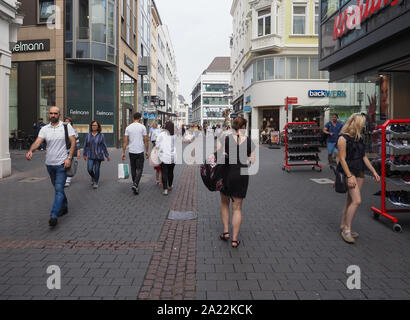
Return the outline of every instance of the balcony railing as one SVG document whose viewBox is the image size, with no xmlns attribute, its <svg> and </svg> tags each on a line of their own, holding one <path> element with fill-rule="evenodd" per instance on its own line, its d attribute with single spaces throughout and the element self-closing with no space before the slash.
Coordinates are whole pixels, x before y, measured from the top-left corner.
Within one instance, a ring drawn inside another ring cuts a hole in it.
<svg viewBox="0 0 410 320">
<path fill-rule="evenodd" d="M 252 39 L 251 44 L 252 42 L 252 51 L 259 51 L 269 49 L 275 49 L 275 48 L 279 49 L 281 45 L 281 38 L 279 35 L 275 34 L 272 34 L 268 35 L 262 36 Z"/>
</svg>

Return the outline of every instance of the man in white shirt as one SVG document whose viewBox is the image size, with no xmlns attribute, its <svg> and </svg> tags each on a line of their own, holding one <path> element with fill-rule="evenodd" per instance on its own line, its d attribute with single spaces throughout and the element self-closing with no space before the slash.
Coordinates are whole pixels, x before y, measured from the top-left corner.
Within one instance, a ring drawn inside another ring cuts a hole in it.
<svg viewBox="0 0 410 320">
<path fill-rule="evenodd" d="M 146 127 L 140 123 L 142 115 L 138 112 L 134 114 L 134 122 L 126 128 L 125 133 L 123 145 L 122 160 L 126 158 L 125 154 L 127 146 L 129 145 L 129 156 L 130 160 L 131 172 L 133 183 L 132 190 L 137 196 L 139 193 L 139 183 L 142 175 L 144 164 L 144 146 L 145 148 L 145 155 L 147 160 L 149 157 L 149 152 L 148 137 Z"/>
<path fill-rule="evenodd" d="M 52 183 L 55 189 L 55 196 L 53 206 L 51 212 L 51 217 L 48 224 L 52 227 L 57 225 L 58 217 L 68 213 L 68 202 L 64 190 L 64 186 L 67 178 L 66 171 L 71 165 L 76 144 L 75 133 L 70 124 L 67 124 L 68 137 L 71 144 L 69 152 L 67 149 L 65 129 L 62 121 L 59 120 L 60 116 L 60 111 L 58 107 L 52 107 L 49 111 L 49 118 L 50 122 L 47 126 L 42 127 L 35 142 L 31 146 L 26 155 L 26 160 L 31 160 L 34 151 L 45 141 L 47 144 L 46 155 L 46 159 L 45 163 Z"/>
</svg>

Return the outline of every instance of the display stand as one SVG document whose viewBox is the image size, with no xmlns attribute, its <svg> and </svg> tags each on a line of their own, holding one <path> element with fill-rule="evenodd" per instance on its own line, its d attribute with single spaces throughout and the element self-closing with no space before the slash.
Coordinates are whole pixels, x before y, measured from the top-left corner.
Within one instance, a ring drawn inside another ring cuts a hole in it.
<svg viewBox="0 0 410 320">
<path fill-rule="evenodd" d="M 316 122 L 296 122 L 286 124 L 285 129 L 285 163 L 282 167 L 282 169 L 290 173 L 291 167 L 298 166 L 312 166 L 312 171 L 317 167 L 319 172 L 322 171 L 322 167 L 319 163 L 319 155 L 320 140 L 320 129 Z"/>
<path fill-rule="evenodd" d="M 393 213 L 410 212 L 410 208 L 410 204 L 395 204 L 391 201 L 392 205 L 398 206 L 397 205 L 409 207 L 408 209 L 386 209 L 386 200 L 387 194 L 391 192 L 386 190 L 387 184 L 392 186 L 409 187 L 410 183 L 397 176 L 400 174 L 410 173 L 410 163 L 402 164 L 396 162 L 397 158 L 409 156 L 410 154 L 410 126 L 408 127 L 409 131 L 404 131 L 400 132 L 392 130 L 392 126 L 405 129 L 404 125 L 410 125 L 410 120 L 388 120 L 382 125 L 380 129 L 373 132 L 373 135 L 381 135 L 380 143 L 376 145 L 381 148 L 381 209 L 374 207 L 370 207 L 376 220 L 381 215 L 394 222 L 393 230 L 397 232 L 401 232 L 402 228 L 398 223 L 398 219 L 389 213 Z M 407 148 L 407 138 L 409 143 Z"/>
</svg>

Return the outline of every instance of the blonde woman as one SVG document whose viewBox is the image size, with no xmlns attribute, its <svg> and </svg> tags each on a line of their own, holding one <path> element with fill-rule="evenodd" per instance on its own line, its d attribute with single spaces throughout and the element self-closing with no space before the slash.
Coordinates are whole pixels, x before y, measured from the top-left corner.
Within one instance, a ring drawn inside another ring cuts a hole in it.
<svg viewBox="0 0 410 320">
<path fill-rule="evenodd" d="M 348 120 L 341 130 L 337 146 L 339 151 L 340 161 L 338 165 L 338 171 L 344 170 L 346 177 L 348 187 L 347 200 L 345 204 L 340 228 L 342 239 L 348 243 L 353 244 L 359 235 L 351 230 L 351 225 L 358 208 L 361 203 L 361 190 L 364 180 L 364 171 L 366 166 L 372 173 L 377 183 L 380 181 L 380 177 L 370 162 L 365 153 L 365 145 L 363 140 L 362 133 L 366 120 L 365 116 L 361 114 L 353 114 Z"/>
</svg>

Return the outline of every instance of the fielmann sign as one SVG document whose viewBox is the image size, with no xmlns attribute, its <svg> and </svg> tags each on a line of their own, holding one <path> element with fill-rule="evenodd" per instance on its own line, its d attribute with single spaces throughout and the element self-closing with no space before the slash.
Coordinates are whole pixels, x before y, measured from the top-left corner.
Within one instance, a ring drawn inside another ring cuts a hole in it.
<svg viewBox="0 0 410 320">
<path fill-rule="evenodd" d="M 369 18 L 376 14 L 380 10 L 385 8 L 389 6 L 393 7 L 401 3 L 404 0 L 367 0 L 365 4 L 363 0 L 357 0 L 357 5 L 350 5 L 346 9 L 336 16 L 335 20 L 333 36 L 333 41 L 343 36 L 348 30 L 359 29 L 364 21 Z"/>
<path fill-rule="evenodd" d="M 13 53 L 32 52 L 46 51 L 50 51 L 50 41 L 49 39 L 45 39 L 43 40 L 29 40 L 19 41 L 13 46 L 12 51 Z"/>
</svg>

